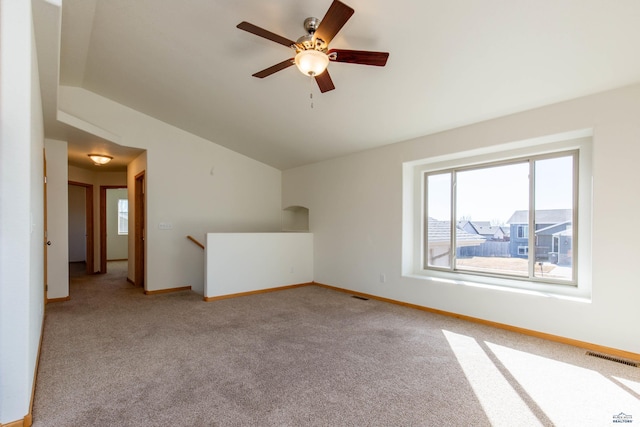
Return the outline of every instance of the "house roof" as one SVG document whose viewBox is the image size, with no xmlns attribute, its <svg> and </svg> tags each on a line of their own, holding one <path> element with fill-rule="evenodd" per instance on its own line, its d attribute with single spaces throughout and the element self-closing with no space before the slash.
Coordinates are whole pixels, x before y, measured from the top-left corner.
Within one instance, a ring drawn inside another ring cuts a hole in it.
<svg viewBox="0 0 640 427">
<path fill-rule="evenodd" d="M 490 221 L 472 221 L 464 220 L 462 221 L 458 221 L 458 228 L 465 231 L 471 229 L 475 231 L 475 233 L 484 236 L 493 236 L 497 233 L 501 232 L 505 235 L 508 235 L 508 227 L 503 227 L 495 225 L 491 225 Z"/>
<path fill-rule="evenodd" d="M 461 229 L 467 230 L 471 229 L 472 230 L 478 235 L 477 230 L 475 226 L 471 221 L 465 220 L 458 221 L 457 228 L 463 230 Z"/>
<path fill-rule="evenodd" d="M 472 221 L 473 225 L 478 229 L 480 227 L 491 227 L 491 222 L 489 221 Z"/>
<path fill-rule="evenodd" d="M 552 224 L 546 227 L 536 230 L 534 234 L 543 235 L 550 235 L 558 233 L 559 231 L 563 231 L 567 229 L 571 229 L 572 221 L 564 221 L 564 222 Z"/>
<path fill-rule="evenodd" d="M 536 222 L 539 224 L 555 224 L 572 220 L 572 209 L 551 209 L 547 210 L 536 210 L 535 215 Z M 529 211 L 527 210 L 516 210 L 506 224 L 527 224 Z"/>
<path fill-rule="evenodd" d="M 569 227 L 565 230 L 563 230 L 553 234 L 555 236 L 566 236 L 571 237 L 573 233 L 573 228 L 571 227 Z"/>
<path fill-rule="evenodd" d="M 429 217 L 428 220 L 428 239 L 430 243 L 446 242 L 450 242 L 451 226 L 451 222 L 439 220 Z M 486 239 L 479 235 L 469 233 L 462 229 L 456 227 L 456 243 L 460 246 L 478 245 L 484 242 Z"/>
<path fill-rule="evenodd" d="M 494 235 L 498 232 L 502 230 L 500 226 L 495 226 L 487 225 L 485 226 L 476 226 L 476 228 L 478 232 L 478 234 L 485 235 L 489 235 L 493 236 Z"/>
</svg>

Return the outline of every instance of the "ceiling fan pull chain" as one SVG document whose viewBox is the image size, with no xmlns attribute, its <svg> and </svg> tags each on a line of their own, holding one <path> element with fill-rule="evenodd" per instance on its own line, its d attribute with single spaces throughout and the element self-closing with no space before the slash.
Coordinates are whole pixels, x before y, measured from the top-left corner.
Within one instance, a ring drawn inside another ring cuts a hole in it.
<svg viewBox="0 0 640 427">
<path fill-rule="evenodd" d="M 311 82 L 310 89 L 310 106 L 312 110 L 314 108 L 313 101 L 313 92 L 314 76 L 312 75 L 310 75 L 310 84 Z"/>
</svg>

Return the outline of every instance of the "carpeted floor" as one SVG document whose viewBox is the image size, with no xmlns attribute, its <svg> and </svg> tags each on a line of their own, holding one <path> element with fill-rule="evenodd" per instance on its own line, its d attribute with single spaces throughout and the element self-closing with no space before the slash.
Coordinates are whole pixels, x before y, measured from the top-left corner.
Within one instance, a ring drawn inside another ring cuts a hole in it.
<svg viewBox="0 0 640 427">
<path fill-rule="evenodd" d="M 54 426 L 527 426 L 532 425 L 605 426 L 624 419 L 640 424 L 640 369 L 584 355 L 584 350 L 381 302 L 352 298 L 347 294 L 313 286 L 206 303 L 196 293 L 186 292 L 148 296 L 126 282 L 126 262 L 108 263 L 109 275 L 71 277 L 71 301 L 48 304 L 33 414 L 35 427 Z"/>
</svg>

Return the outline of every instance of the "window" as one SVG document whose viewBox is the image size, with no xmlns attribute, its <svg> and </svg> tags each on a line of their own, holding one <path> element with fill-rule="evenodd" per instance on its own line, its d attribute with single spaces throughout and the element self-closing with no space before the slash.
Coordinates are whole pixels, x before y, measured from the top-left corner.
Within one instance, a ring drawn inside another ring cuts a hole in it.
<svg viewBox="0 0 640 427">
<path fill-rule="evenodd" d="M 423 269 L 510 278 L 555 284 L 576 284 L 577 241 L 578 171 L 579 150 L 572 150 L 548 154 L 541 154 L 467 166 L 449 168 L 424 172 L 424 208 Z M 495 231 L 498 227 L 505 232 L 501 238 L 495 239 Z"/>
<path fill-rule="evenodd" d="M 118 199 L 118 235 L 128 235 L 128 199 Z"/>
<path fill-rule="evenodd" d="M 517 226 L 517 237 L 520 238 L 528 238 L 528 225 L 521 225 Z"/>
</svg>

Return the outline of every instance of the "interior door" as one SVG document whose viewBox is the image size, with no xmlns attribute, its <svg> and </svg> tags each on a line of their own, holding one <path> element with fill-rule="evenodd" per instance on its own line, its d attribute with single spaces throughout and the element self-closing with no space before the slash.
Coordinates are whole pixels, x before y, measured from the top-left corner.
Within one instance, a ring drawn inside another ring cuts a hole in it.
<svg viewBox="0 0 640 427">
<path fill-rule="evenodd" d="M 134 235 L 135 269 L 135 285 L 145 288 L 145 217 L 145 173 L 144 171 L 135 176 L 134 203 L 135 228 Z"/>
<path fill-rule="evenodd" d="M 68 181 L 69 186 L 75 186 L 82 187 L 86 193 L 84 198 L 85 202 L 83 219 L 84 223 L 84 240 L 85 250 L 86 272 L 89 275 L 94 273 L 94 231 L 93 223 L 94 225 L 93 214 L 93 185 L 74 181 Z M 72 239 L 70 235 L 70 245 L 72 241 Z"/>
</svg>

